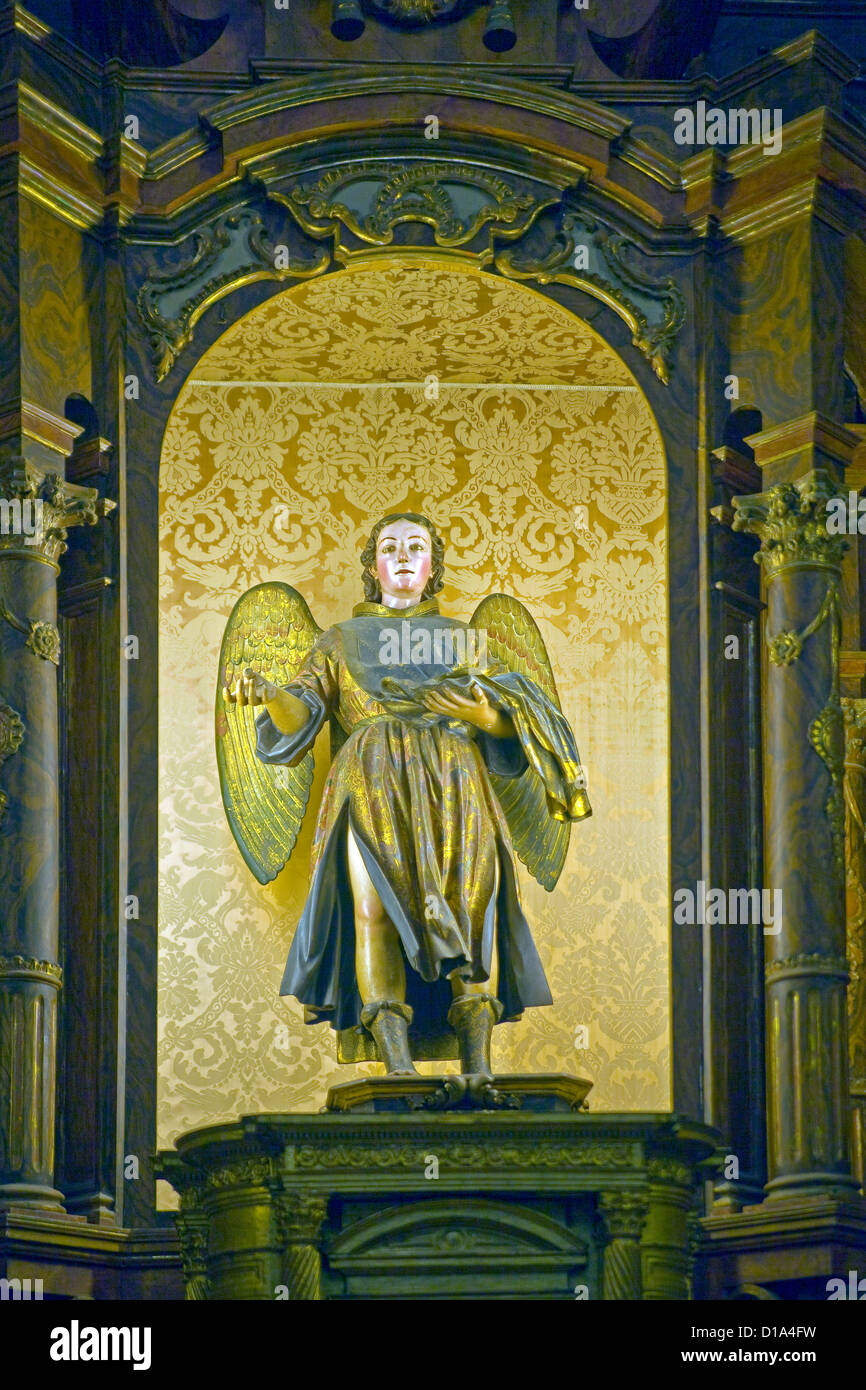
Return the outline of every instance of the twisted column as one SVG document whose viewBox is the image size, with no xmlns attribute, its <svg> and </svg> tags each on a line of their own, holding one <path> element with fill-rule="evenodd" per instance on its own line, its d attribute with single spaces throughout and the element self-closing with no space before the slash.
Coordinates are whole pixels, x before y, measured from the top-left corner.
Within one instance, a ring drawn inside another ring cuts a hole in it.
<svg viewBox="0 0 866 1390">
<path fill-rule="evenodd" d="M 640 1301 L 642 1296 L 641 1255 L 640 1236 L 648 1212 L 648 1200 L 643 1194 L 624 1191 L 610 1191 L 599 1194 L 599 1211 L 604 1221 L 608 1237 L 603 1259 L 602 1296 L 605 1301 L 616 1300 Z"/>
<path fill-rule="evenodd" d="M 56 580 L 69 526 L 94 523 L 114 504 L 101 501 L 95 489 L 76 487 L 14 455 L 0 461 L 0 819 L 0 1191 L 0 1211 L 17 1204 L 59 1209 L 61 1197 L 53 1186 L 57 996 L 62 977 L 58 961 L 59 842 L 57 669 L 60 661 Z"/>
<path fill-rule="evenodd" d="M 288 1286 L 290 1300 L 317 1301 L 322 1300 L 321 1275 L 321 1256 L 318 1243 L 322 1224 L 327 1210 L 327 1200 L 319 1196 L 296 1192 L 283 1192 L 275 1199 L 279 1239 L 284 1259 L 284 1283 Z"/>
<path fill-rule="evenodd" d="M 766 579 L 768 656 L 765 764 L 766 808 L 766 889 L 781 892 L 781 930 L 765 935 L 768 1048 L 768 1197 L 850 1194 L 856 1184 L 851 1176 L 848 1137 L 848 1075 L 844 888 L 843 721 L 839 690 L 840 607 L 839 586 L 841 559 L 848 542 L 827 530 L 827 501 L 837 493 L 829 472 L 817 468 L 796 482 L 779 484 L 762 493 L 735 498 L 734 529 L 751 532 L 762 540 L 757 558 Z"/>
<path fill-rule="evenodd" d="M 175 1225 L 177 1233 L 185 1286 L 185 1297 L 187 1301 L 203 1301 L 209 1299 L 210 1283 L 207 1272 L 207 1262 L 209 1239 L 209 1217 L 200 1207 L 197 1193 L 190 1188 L 182 1194 L 180 1211 L 175 1214 Z"/>
</svg>

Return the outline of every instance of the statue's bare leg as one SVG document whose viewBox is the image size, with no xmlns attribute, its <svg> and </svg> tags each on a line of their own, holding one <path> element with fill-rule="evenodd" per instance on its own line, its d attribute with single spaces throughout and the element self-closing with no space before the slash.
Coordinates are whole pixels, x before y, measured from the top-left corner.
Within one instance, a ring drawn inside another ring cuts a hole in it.
<svg viewBox="0 0 866 1390">
<path fill-rule="evenodd" d="M 399 936 L 384 907 L 366 869 L 355 837 L 349 827 L 347 844 L 350 882 L 354 903 L 356 939 L 356 977 L 362 1001 L 361 1023 L 375 1040 L 378 1055 L 390 1075 L 416 1075 L 407 1032 L 412 1019 L 412 1009 L 405 1003 L 406 987 L 405 967 Z"/>
<path fill-rule="evenodd" d="M 405 967 L 398 933 L 387 914 L 368 873 L 352 830 L 348 828 L 348 857 L 350 881 L 354 904 L 356 943 L 356 970 L 359 993 L 364 1004 L 383 999 L 405 1001 L 406 986 Z"/>
</svg>

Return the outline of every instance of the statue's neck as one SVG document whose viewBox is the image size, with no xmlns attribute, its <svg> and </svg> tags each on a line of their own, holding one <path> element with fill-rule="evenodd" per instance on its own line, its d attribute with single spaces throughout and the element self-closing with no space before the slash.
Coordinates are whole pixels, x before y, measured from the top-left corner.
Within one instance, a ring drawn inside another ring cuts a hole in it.
<svg viewBox="0 0 866 1390">
<path fill-rule="evenodd" d="M 353 616 L 380 616 L 392 618 L 399 617 L 414 617 L 439 613 L 439 606 L 437 597 L 432 597 L 411 606 L 403 608 L 396 608 L 380 603 L 366 601 L 356 605 L 353 610 Z"/>
</svg>

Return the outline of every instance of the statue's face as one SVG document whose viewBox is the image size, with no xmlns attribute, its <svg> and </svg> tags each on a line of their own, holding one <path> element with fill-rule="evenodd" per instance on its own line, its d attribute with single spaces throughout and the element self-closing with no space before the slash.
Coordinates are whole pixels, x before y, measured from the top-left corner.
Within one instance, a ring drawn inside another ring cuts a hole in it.
<svg viewBox="0 0 866 1390">
<path fill-rule="evenodd" d="M 432 547 L 430 535 L 426 528 L 416 522 L 402 518 L 387 525 L 378 536 L 376 554 L 376 574 L 381 588 L 383 605 L 392 606 L 403 606 L 420 600 L 431 574 L 432 564 Z"/>
</svg>

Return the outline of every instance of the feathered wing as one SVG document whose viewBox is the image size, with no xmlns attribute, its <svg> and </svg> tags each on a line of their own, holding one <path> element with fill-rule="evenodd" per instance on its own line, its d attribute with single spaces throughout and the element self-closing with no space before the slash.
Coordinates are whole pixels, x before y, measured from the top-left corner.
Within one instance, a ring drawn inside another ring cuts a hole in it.
<svg viewBox="0 0 866 1390">
<path fill-rule="evenodd" d="M 544 783 L 536 770 L 530 765 L 519 777 L 507 778 L 491 773 L 491 780 L 511 831 L 515 852 L 539 883 L 550 892 L 555 886 L 563 868 L 570 839 L 570 821 L 556 818 L 550 814 Z M 488 656 L 507 669 L 530 678 L 548 697 L 557 710 L 561 708 L 552 668 L 541 632 L 527 609 L 516 598 L 496 593 L 482 600 L 472 617 L 471 626 L 486 630 Z"/>
<path fill-rule="evenodd" d="M 294 848 L 308 802 L 314 771 L 314 756 L 311 749 L 296 767 L 264 764 L 256 756 L 255 708 L 226 708 L 222 694 L 223 685 L 231 686 L 247 666 L 281 687 L 291 682 L 321 632 L 302 596 L 286 583 L 273 581 L 254 586 L 237 601 L 228 621 L 221 646 L 215 710 L 217 760 L 222 798 L 230 828 L 247 865 L 262 884 L 271 882 L 286 864 Z"/>
</svg>

